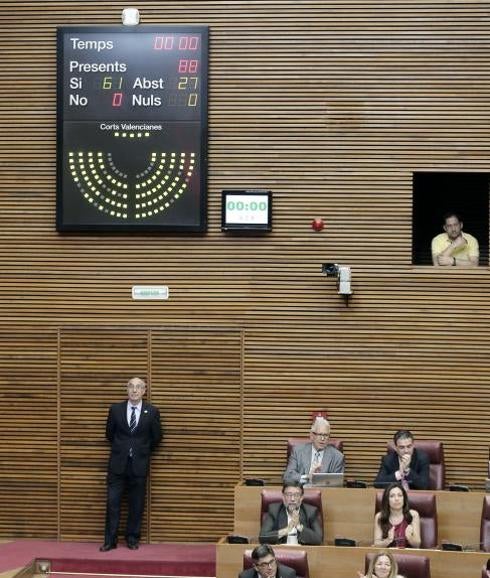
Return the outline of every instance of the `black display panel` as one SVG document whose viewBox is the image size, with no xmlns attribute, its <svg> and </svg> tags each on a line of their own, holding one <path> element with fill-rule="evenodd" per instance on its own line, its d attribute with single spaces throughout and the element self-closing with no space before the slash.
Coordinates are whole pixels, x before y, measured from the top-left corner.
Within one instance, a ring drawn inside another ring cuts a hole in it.
<svg viewBox="0 0 490 578">
<path fill-rule="evenodd" d="M 97 230 L 102 231 L 180 231 L 198 232 L 206 230 L 208 29 L 201 26 L 138 26 L 82 27 L 58 27 L 57 174 L 57 229 L 61 231 Z"/>
<path fill-rule="evenodd" d="M 236 232 L 240 231 L 249 232 L 266 232 L 272 230 L 272 191 L 262 190 L 246 189 L 248 190 L 222 190 L 222 231 Z"/>
</svg>

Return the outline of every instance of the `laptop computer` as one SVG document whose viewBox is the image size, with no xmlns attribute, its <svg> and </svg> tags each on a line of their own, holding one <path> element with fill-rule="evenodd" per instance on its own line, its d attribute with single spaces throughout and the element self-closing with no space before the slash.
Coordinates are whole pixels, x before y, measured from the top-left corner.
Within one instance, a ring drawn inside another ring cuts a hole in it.
<svg viewBox="0 0 490 578">
<path fill-rule="evenodd" d="M 311 486 L 318 487 L 342 487 L 344 483 L 344 473 L 332 473 L 318 472 L 312 474 L 311 481 Z"/>
</svg>

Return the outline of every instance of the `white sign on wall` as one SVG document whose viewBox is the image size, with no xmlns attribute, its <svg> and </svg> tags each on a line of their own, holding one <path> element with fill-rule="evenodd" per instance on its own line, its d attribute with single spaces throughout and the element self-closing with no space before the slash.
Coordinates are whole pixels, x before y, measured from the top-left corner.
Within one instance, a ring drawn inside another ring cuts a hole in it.
<svg viewBox="0 0 490 578">
<path fill-rule="evenodd" d="M 139 286 L 132 286 L 132 298 L 135 300 L 164 300 L 168 299 L 169 293 L 168 286 L 160 286 L 143 285 Z"/>
</svg>

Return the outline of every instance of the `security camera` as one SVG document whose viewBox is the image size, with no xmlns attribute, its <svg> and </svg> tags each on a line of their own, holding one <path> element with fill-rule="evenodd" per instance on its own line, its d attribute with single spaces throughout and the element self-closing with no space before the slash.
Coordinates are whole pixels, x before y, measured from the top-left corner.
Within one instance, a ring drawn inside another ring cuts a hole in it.
<svg viewBox="0 0 490 578">
<path fill-rule="evenodd" d="M 322 272 L 328 276 L 337 278 L 337 288 L 339 294 L 348 296 L 352 294 L 351 285 L 351 268 L 348 266 L 341 265 L 333 263 L 326 263 L 322 265 Z"/>
<path fill-rule="evenodd" d="M 338 265 L 333 263 L 326 263 L 322 264 L 322 272 L 328 276 L 337 276 L 338 274 Z"/>
</svg>

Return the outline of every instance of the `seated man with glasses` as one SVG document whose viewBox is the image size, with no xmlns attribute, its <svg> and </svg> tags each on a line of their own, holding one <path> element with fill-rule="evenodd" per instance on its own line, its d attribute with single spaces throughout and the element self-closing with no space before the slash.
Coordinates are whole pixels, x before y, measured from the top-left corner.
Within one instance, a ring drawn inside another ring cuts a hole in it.
<svg viewBox="0 0 490 578">
<path fill-rule="evenodd" d="M 298 482 L 289 482 L 282 487 L 283 501 L 270 504 L 266 516 L 263 521 L 259 537 L 260 543 L 281 544 L 287 544 L 318 545 L 323 543 L 323 533 L 318 510 L 315 506 L 303 503 L 303 497 L 304 491 L 302 485 Z"/>
<path fill-rule="evenodd" d="M 296 574 L 295 570 L 287 566 L 277 563 L 274 551 L 268 544 L 261 544 L 252 551 L 251 555 L 253 563 L 253 567 L 243 571 L 239 574 L 239 578 L 296 578 Z"/>
<path fill-rule="evenodd" d="M 344 473 L 344 457 L 342 453 L 334 447 L 329 445 L 330 429 L 330 424 L 324 417 L 317 417 L 311 426 L 310 435 L 311 442 L 296 446 L 292 450 L 288 464 L 283 476 L 284 483 L 288 483 L 292 481 L 296 481 L 303 484 L 310 482 L 312 473 L 320 472 L 339 473 Z"/>
</svg>

